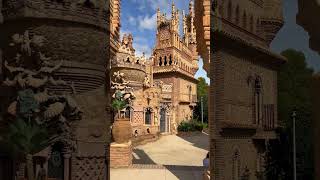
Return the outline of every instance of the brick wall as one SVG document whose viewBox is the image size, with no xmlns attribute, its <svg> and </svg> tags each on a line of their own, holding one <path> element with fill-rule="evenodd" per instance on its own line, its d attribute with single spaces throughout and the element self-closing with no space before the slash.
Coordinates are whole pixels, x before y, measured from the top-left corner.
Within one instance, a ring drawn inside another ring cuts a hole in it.
<svg viewBox="0 0 320 180">
<path fill-rule="evenodd" d="M 127 144 L 111 144 L 110 149 L 110 167 L 114 168 L 119 167 L 127 167 L 131 165 L 132 163 L 132 147 L 131 142 Z"/>
</svg>

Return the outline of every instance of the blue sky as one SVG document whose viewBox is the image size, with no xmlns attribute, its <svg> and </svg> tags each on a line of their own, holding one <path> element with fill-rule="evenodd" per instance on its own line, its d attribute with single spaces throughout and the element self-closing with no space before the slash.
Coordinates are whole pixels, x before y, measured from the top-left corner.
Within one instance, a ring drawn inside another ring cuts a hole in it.
<svg viewBox="0 0 320 180">
<path fill-rule="evenodd" d="M 134 46 L 137 55 L 141 55 L 144 51 L 148 57 L 151 53 L 155 43 L 156 25 L 156 11 L 159 6 L 161 12 L 167 13 L 169 17 L 171 14 L 171 6 L 172 0 L 124 0 L 121 5 L 121 34 L 129 32 L 133 34 L 134 42 Z M 296 20 L 295 20 L 298 9 L 297 4 L 297 0 L 284 0 L 284 13 L 285 23 L 283 27 L 279 32 L 271 45 L 271 49 L 276 52 L 279 53 L 285 49 L 292 48 L 299 50 L 305 53 L 308 65 L 318 71 L 320 71 L 320 58 L 319 54 L 309 49 L 309 38 L 307 33 L 303 29 L 303 28 L 296 24 Z M 176 6 L 180 11 L 184 10 L 188 13 L 189 0 L 174 0 Z M 202 68 L 203 64 L 201 58 L 199 61 L 199 70 L 196 74 L 196 77 L 205 77 L 208 83 L 207 73 Z"/>
<path fill-rule="evenodd" d="M 279 53 L 284 50 L 290 48 L 292 48 L 301 51 L 305 54 L 307 63 L 309 67 L 312 67 L 315 71 L 319 72 L 320 70 L 320 57 L 318 53 L 314 51 L 312 51 L 309 47 L 309 36 L 307 32 L 300 26 L 296 24 L 296 15 L 298 11 L 298 4 L 297 0 L 284 0 L 283 5 L 285 23 L 283 27 L 279 32 L 274 40 L 271 45 L 271 49 L 276 52 Z"/>
<path fill-rule="evenodd" d="M 159 6 L 161 13 L 166 13 L 169 18 L 171 15 L 171 8 L 172 0 L 128 0 L 122 1 L 121 8 L 121 34 L 129 32 L 133 34 L 134 42 L 133 46 L 136 50 L 136 55 L 142 55 L 142 52 L 145 52 L 148 57 L 151 53 L 154 47 L 156 34 L 156 11 Z M 180 11 L 185 10 L 186 13 L 188 13 L 189 5 L 190 0 L 174 0 L 175 5 Z M 199 61 L 199 70 L 196 74 L 196 78 L 201 77 L 205 77 L 208 83 L 209 81 L 206 72 L 202 69 L 203 64 L 201 58 Z M 182 22 L 182 19 L 179 21 Z M 182 30 L 182 28 L 179 29 Z"/>
</svg>

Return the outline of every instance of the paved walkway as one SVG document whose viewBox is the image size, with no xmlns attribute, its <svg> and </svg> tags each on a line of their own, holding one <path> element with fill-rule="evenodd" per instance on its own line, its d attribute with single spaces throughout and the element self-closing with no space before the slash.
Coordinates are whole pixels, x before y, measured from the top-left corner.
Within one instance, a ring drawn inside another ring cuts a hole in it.
<svg viewBox="0 0 320 180">
<path fill-rule="evenodd" d="M 202 180 L 202 174 L 204 170 L 202 166 L 202 161 L 209 149 L 209 139 L 208 135 L 201 133 L 194 133 L 189 136 L 180 136 L 172 135 L 162 136 L 158 141 L 139 146 L 134 149 L 133 158 L 134 165 L 132 167 L 123 169 L 111 169 L 111 180 Z"/>
<path fill-rule="evenodd" d="M 133 165 L 132 167 L 123 169 L 111 169 L 111 180 L 203 180 L 203 175 L 204 169 L 203 167 L 185 166 L 174 166 L 152 167 L 141 167 L 141 165 Z"/>
</svg>

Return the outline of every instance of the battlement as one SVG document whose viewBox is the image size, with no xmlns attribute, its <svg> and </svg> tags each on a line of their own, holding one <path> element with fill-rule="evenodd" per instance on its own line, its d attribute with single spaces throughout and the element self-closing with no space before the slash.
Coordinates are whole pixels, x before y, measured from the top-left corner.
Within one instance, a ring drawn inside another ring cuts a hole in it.
<svg viewBox="0 0 320 180">
<path fill-rule="evenodd" d="M 184 73 L 188 73 L 190 76 L 194 76 L 195 73 L 198 69 L 198 58 L 196 36 L 196 30 L 194 24 L 194 20 L 195 16 L 193 0 L 189 2 L 189 11 L 187 15 L 184 10 L 182 11 L 183 23 L 182 36 L 180 36 L 180 11 L 176 8 L 174 3 L 172 3 L 171 17 L 169 20 L 166 15 L 161 13 L 160 9 L 157 10 L 157 26 L 156 43 L 155 48 L 153 53 L 154 57 L 154 67 L 158 66 L 169 66 L 174 65 L 183 70 Z M 163 72 L 169 72 L 167 67 L 165 71 Z M 162 69 L 161 67 L 157 67 L 156 69 Z"/>
<path fill-rule="evenodd" d="M 230 1 L 222 1 L 217 4 L 216 10 L 217 12 L 214 16 L 214 21 L 217 22 L 216 30 L 223 31 L 229 34 L 231 34 L 251 43 L 258 44 L 263 47 L 268 47 L 278 31 L 280 30 L 283 24 L 282 5 L 282 0 L 271 0 L 267 1 L 259 0 L 242 0 L 241 2 L 229 0 Z"/>
</svg>

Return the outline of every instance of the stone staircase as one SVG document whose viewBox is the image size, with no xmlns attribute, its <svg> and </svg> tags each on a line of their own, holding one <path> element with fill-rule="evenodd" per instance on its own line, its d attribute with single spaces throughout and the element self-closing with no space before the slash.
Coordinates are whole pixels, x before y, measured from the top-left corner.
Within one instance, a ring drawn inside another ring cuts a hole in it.
<svg viewBox="0 0 320 180">
<path fill-rule="evenodd" d="M 133 137 L 132 140 L 133 147 L 140 146 L 138 145 L 143 145 L 148 143 L 157 141 L 160 137 L 160 136 L 159 132 L 158 134 L 149 134 L 141 136 Z"/>
</svg>

